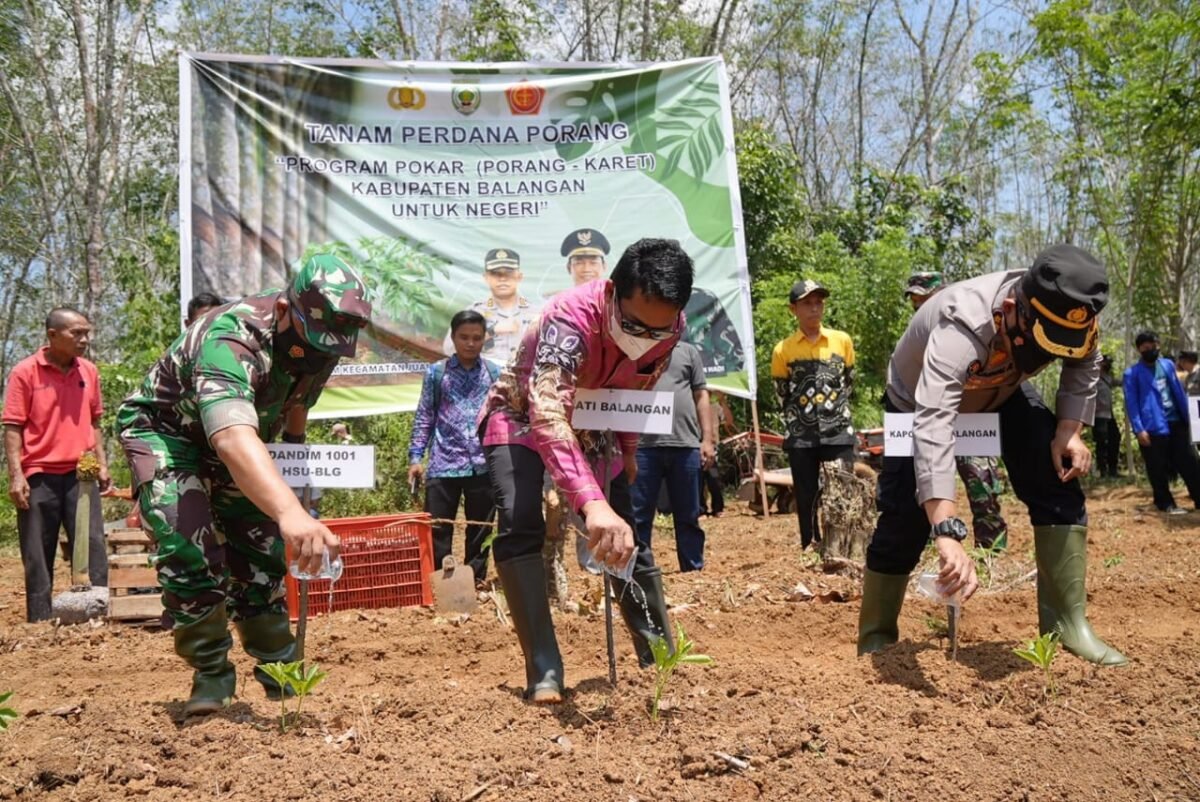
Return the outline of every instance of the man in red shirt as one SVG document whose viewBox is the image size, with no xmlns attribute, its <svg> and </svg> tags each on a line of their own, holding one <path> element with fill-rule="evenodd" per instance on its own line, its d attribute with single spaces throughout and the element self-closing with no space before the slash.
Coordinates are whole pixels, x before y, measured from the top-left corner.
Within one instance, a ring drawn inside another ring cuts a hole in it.
<svg viewBox="0 0 1200 802">
<path fill-rule="evenodd" d="M 3 413 L 4 439 L 9 472 L 9 494 L 17 508 L 20 546 L 25 573 L 27 621 L 50 619 L 54 560 L 60 526 L 65 526 L 69 545 L 75 538 L 75 511 L 78 499 L 77 462 L 84 452 L 94 450 L 100 464 L 100 490 L 105 493 L 111 485 L 99 424 L 102 412 L 99 378 L 95 365 L 81 356 L 87 351 L 92 329 L 88 319 L 71 308 L 55 308 L 46 318 L 48 345 L 19 363 L 9 375 Z M 93 494 L 89 554 L 89 573 L 93 585 L 107 585 L 107 566 L 99 494 Z"/>
</svg>

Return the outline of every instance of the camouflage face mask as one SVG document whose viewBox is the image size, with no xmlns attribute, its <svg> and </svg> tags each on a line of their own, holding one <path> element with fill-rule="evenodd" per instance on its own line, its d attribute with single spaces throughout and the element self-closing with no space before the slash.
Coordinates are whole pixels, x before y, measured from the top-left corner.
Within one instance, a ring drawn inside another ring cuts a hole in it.
<svg viewBox="0 0 1200 802">
<path fill-rule="evenodd" d="M 332 363 L 336 363 L 340 357 L 316 349 L 302 338 L 294 316 L 292 316 L 291 324 L 286 331 L 276 333 L 273 343 L 273 359 L 285 372 L 292 376 L 315 375 L 324 371 Z"/>
</svg>

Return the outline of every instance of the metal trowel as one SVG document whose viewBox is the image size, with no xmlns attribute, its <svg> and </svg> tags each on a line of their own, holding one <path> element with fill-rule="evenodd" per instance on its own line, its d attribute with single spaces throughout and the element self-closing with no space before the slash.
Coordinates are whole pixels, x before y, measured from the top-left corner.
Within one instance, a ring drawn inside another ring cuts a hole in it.
<svg viewBox="0 0 1200 802">
<path fill-rule="evenodd" d="M 471 613 L 475 612 L 477 605 L 474 574 L 471 566 L 459 564 L 452 555 L 448 555 L 443 560 L 442 569 L 433 571 L 429 576 L 437 612 L 454 614 Z"/>
<path fill-rule="evenodd" d="M 957 662 L 958 634 L 960 609 L 957 605 L 951 604 L 946 606 L 947 614 L 947 632 L 950 643 L 951 656 L 951 660 Z"/>
</svg>

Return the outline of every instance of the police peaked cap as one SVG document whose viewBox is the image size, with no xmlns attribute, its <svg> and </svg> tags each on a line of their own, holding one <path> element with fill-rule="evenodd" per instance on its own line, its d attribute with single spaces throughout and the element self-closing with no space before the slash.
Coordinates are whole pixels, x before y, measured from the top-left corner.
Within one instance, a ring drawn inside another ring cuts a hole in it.
<svg viewBox="0 0 1200 802">
<path fill-rule="evenodd" d="M 1032 326 L 1034 340 L 1041 349 L 1054 356 L 1075 359 L 1083 358 L 1095 348 L 1098 337 L 1098 316 L 1107 303 L 1109 286 L 1104 265 L 1089 253 L 1072 245 L 1062 244 L 1050 247 L 1038 254 L 1028 272 L 1021 280 L 1019 286 Z"/>
</svg>

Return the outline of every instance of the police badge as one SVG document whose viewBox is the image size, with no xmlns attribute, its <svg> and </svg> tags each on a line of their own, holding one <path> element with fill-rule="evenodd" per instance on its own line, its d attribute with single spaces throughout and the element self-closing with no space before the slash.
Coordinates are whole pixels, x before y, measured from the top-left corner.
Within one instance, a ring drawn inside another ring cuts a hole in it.
<svg viewBox="0 0 1200 802">
<path fill-rule="evenodd" d="M 481 91 L 477 85 L 452 86 L 451 98 L 454 108 L 463 115 L 471 115 L 479 108 L 481 100 Z"/>
</svg>

